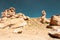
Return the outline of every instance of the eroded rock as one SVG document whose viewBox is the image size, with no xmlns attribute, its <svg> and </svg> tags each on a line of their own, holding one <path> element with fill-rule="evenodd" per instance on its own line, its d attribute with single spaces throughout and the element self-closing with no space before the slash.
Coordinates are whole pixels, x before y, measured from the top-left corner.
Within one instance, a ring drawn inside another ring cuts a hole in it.
<svg viewBox="0 0 60 40">
<path fill-rule="evenodd" d="M 25 22 L 23 18 L 16 18 L 11 20 L 11 24 L 14 24 L 10 26 L 12 27 L 10 28 L 16 28 L 27 25 L 27 24 L 26 20 Z M 14 21 L 15 21 L 15 22 L 14 23 Z"/>
<path fill-rule="evenodd" d="M 6 17 L 9 18 L 13 16 L 14 14 L 15 16 L 15 10 L 12 6 L 11 8 L 7 9 L 3 12 L 2 13 L 2 17 Z"/>
<path fill-rule="evenodd" d="M 57 38 L 60 38 L 60 16 L 59 15 L 57 16 L 58 15 L 53 15 L 51 18 L 50 23 L 47 27 L 47 28 L 51 28 L 51 30 L 49 32 L 50 35 Z"/>
<path fill-rule="evenodd" d="M 46 13 L 44 9 L 42 12 L 42 17 L 41 15 L 40 21 L 43 23 L 49 23 L 51 21 L 46 18 Z"/>
<path fill-rule="evenodd" d="M 49 31 L 49 35 L 52 37 L 56 38 L 60 38 L 60 26 L 52 26 L 53 28 Z"/>
<path fill-rule="evenodd" d="M 2 17 L 0 19 L 0 28 L 4 29 L 5 28 L 9 29 L 8 28 L 14 29 L 13 32 L 14 33 L 22 33 L 21 27 L 23 27 L 23 26 L 27 25 L 26 19 L 27 20 L 29 20 L 29 17 L 24 15 L 25 14 L 21 13 L 16 14 L 15 9 L 16 8 L 10 7 L 11 8 L 7 9 L 3 12 L 2 13 Z M 22 29 L 23 29 L 24 28 L 22 28 Z"/>
<path fill-rule="evenodd" d="M 11 8 L 7 9 L 3 12 L 2 13 L 2 17 L 0 21 L 0 28 L 4 28 L 8 26 L 8 27 L 13 28 L 17 28 L 18 27 L 27 25 L 27 22 L 24 20 L 28 18 L 23 14 L 21 12 L 20 14 L 16 14 L 15 9 L 16 8 L 10 7 Z"/>
<path fill-rule="evenodd" d="M 60 16 L 55 15 L 51 17 L 50 25 L 53 25 L 60 26 Z"/>
<path fill-rule="evenodd" d="M 46 27 L 51 28 L 51 26 L 60 26 L 60 16 L 55 15 L 54 14 L 51 18 L 49 26 Z"/>
</svg>

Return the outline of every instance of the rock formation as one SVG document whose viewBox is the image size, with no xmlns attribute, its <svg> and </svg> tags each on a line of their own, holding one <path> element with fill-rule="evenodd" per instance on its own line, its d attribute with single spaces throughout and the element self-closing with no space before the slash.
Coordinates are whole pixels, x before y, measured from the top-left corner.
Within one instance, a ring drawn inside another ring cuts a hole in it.
<svg viewBox="0 0 60 40">
<path fill-rule="evenodd" d="M 49 23 L 51 21 L 46 18 L 46 13 L 44 9 L 42 12 L 42 17 L 41 15 L 40 21 L 43 23 Z"/>
<path fill-rule="evenodd" d="M 55 15 L 54 14 L 51 18 L 49 26 L 46 26 L 50 28 L 53 26 L 60 26 L 60 16 Z"/>
<path fill-rule="evenodd" d="M 50 30 L 49 34 L 55 37 L 60 38 L 60 15 L 53 15 L 51 18 L 49 26 L 47 26 L 47 28 L 51 28 L 51 32 Z M 52 30 L 53 30 L 53 31 L 52 32 Z"/>
<path fill-rule="evenodd" d="M 17 18 L 19 17 L 25 19 L 23 20 L 28 20 L 29 18 L 30 17 L 26 16 L 22 13 L 19 13 L 14 16 Z"/>
<path fill-rule="evenodd" d="M 60 38 L 60 26 L 52 26 L 53 28 L 49 31 L 49 35 L 52 37 L 56 38 Z"/>
<path fill-rule="evenodd" d="M 12 7 L 8 9 L 7 9 L 3 12 L 2 13 L 2 17 L 0 19 L 0 28 L 7 28 L 5 27 L 14 28 L 15 29 L 20 27 L 23 26 L 27 25 L 27 22 L 24 20 L 28 20 L 30 18 L 21 13 L 16 14 L 15 10 L 16 9 Z M 15 31 L 14 30 L 14 32 L 15 32 Z"/>
<path fill-rule="evenodd" d="M 6 18 L 11 17 L 15 15 L 15 10 L 12 6 L 11 8 L 7 9 L 3 12 L 2 13 L 2 17 L 8 17 Z"/>
<path fill-rule="evenodd" d="M 53 25 L 60 26 L 60 16 L 55 15 L 51 17 L 51 20 L 50 25 Z"/>
</svg>

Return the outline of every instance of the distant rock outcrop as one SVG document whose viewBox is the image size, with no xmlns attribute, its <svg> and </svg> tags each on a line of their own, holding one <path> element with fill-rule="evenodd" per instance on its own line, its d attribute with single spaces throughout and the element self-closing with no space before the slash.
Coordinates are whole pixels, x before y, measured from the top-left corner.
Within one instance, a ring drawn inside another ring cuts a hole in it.
<svg viewBox="0 0 60 40">
<path fill-rule="evenodd" d="M 7 17 L 7 18 L 11 17 L 15 15 L 15 8 L 11 7 L 12 8 L 7 9 L 3 12 L 2 13 L 2 17 Z"/>
<path fill-rule="evenodd" d="M 42 12 L 42 15 L 40 19 L 41 23 L 49 23 L 51 21 L 46 18 L 46 13 L 44 9 Z"/>
<path fill-rule="evenodd" d="M 27 20 L 30 18 L 21 13 L 16 14 L 15 9 L 16 8 L 10 7 L 11 8 L 7 9 L 3 12 L 2 11 L 2 15 L 0 19 L 0 28 L 7 28 L 5 27 L 14 28 L 19 28 L 19 27 L 27 25 L 26 19 Z"/>
</svg>

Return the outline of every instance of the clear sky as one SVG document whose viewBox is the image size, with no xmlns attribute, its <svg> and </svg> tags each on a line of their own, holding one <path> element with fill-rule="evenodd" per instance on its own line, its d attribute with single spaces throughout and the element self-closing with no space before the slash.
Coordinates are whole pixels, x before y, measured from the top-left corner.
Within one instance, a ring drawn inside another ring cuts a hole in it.
<svg viewBox="0 0 60 40">
<path fill-rule="evenodd" d="M 15 7 L 16 9 L 17 14 L 19 12 L 21 12 L 30 17 L 40 17 L 41 16 L 41 12 L 42 10 L 46 10 L 47 16 L 47 18 L 53 16 L 51 15 L 59 14 L 60 16 L 60 0 L 0 0 L 0 14 L 1 16 L 1 12 L 10 7 Z"/>
</svg>

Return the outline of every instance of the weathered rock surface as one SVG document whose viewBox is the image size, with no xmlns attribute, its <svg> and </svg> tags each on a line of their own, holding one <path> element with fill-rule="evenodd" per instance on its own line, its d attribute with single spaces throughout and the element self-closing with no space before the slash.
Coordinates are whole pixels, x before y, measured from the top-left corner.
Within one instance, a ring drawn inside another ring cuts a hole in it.
<svg viewBox="0 0 60 40">
<path fill-rule="evenodd" d="M 60 26 L 60 16 L 55 15 L 51 17 L 51 20 L 50 25 L 53 25 Z"/>
<path fill-rule="evenodd" d="M 46 27 L 50 28 L 51 28 L 51 29 L 49 33 L 51 36 L 55 37 L 60 38 L 60 16 L 59 15 L 57 16 L 58 15 L 53 15 L 51 18 L 49 26 Z"/>
<path fill-rule="evenodd" d="M 3 12 L 2 13 L 2 17 L 7 17 L 7 18 L 11 17 L 15 15 L 15 10 L 12 6 L 11 8 L 7 9 Z"/>
<path fill-rule="evenodd" d="M 27 25 L 26 19 L 27 20 L 30 18 L 21 13 L 16 14 L 15 9 L 16 8 L 10 7 L 11 8 L 7 9 L 3 12 L 2 13 L 2 17 L 0 19 L 0 28 L 7 28 L 5 27 L 14 28 L 15 29 L 20 27 L 23 26 Z"/>
<path fill-rule="evenodd" d="M 43 23 L 49 23 L 51 21 L 46 18 L 46 13 L 44 9 L 42 12 L 42 17 L 41 15 L 40 21 Z"/>
<path fill-rule="evenodd" d="M 16 19 L 12 19 L 11 22 L 12 26 L 11 24 L 11 28 L 15 28 L 19 27 L 24 26 L 27 24 L 26 20 L 25 22 L 23 18 L 14 18 Z M 15 22 L 14 23 L 14 21 L 15 21 Z"/>
<path fill-rule="evenodd" d="M 49 32 L 50 36 L 57 38 L 60 38 L 60 26 L 51 26 L 55 28 L 52 28 Z M 57 27 L 58 27 L 58 28 L 57 29 Z"/>
<path fill-rule="evenodd" d="M 51 17 L 50 23 L 48 27 L 49 28 L 51 28 L 53 26 L 60 26 L 60 16 L 54 15 Z"/>
<path fill-rule="evenodd" d="M 30 17 L 26 16 L 22 13 L 17 13 L 19 14 L 15 15 L 15 17 L 19 17 L 25 19 L 23 20 L 28 20 L 29 18 Z"/>
</svg>

